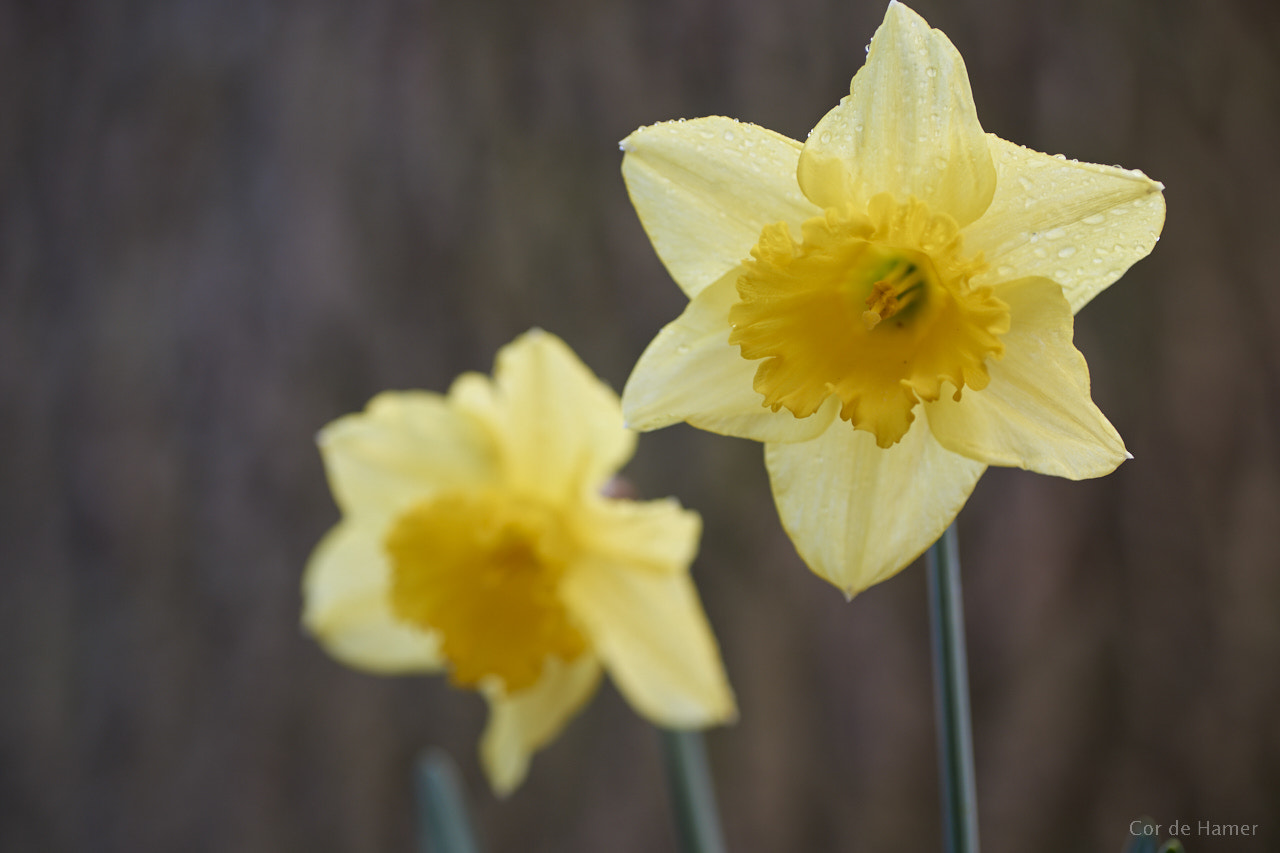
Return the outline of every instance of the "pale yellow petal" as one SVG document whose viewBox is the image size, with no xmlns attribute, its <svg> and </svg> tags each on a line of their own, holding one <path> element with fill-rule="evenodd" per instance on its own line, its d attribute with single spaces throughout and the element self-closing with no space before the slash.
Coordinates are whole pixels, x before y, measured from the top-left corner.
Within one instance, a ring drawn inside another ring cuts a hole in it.
<svg viewBox="0 0 1280 853">
<path fill-rule="evenodd" d="M 333 657 L 353 667 L 383 674 L 433 672 L 444 667 L 436 635 L 405 625 L 392 615 L 389 600 L 390 567 L 382 542 L 383 530 L 371 524 L 345 520 L 335 527 L 322 539 L 310 558 L 303 579 L 303 624 Z"/>
<path fill-rule="evenodd" d="M 532 754 L 555 738 L 568 722 L 595 693 L 601 673 L 599 662 L 590 654 L 583 654 L 570 664 L 550 657 L 539 681 L 525 690 L 508 696 L 494 689 L 485 690 L 491 711 L 480 745 L 481 760 L 492 787 L 499 796 L 506 796 L 525 779 Z"/>
<path fill-rule="evenodd" d="M 386 392 L 372 399 L 364 412 L 345 416 L 327 425 L 317 438 L 335 500 L 345 515 L 386 519 L 441 489 L 490 482 L 496 475 L 497 458 L 493 442 L 482 424 L 453 408 L 444 396 L 428 392 Z"/>
<path fill-rule="evenodd" d="M 992 135 L 988 137 L 999 175 L 997 192 L 987 212 L 963 233 L 966 252 L 982 252 L 990 268 L 974 282 L 984 284 L 1032 276 L 1050 277 L 1062 287 L 1073 310 L 1077 311 L 1153 249 L 1164 223 L 1165 209 L 1162 186 L 1139 172 L 1114 167 L 1072 161 L 1035 152 Z"/>
<path fill-rule="evenodd" d="M 825 208 L 851 203 L 861 210 L 877 193 L 888 192 L 900 203 L 914 196 L 935 211 L 950 214 L 962 227 L 982 215 L 995 193 L 996 175 L 985 135 L 979 123 L 963 59 L 944 34 L 929 27 L 920 16 L 898 2 L 891 2 L 884 21 L 872 40 L 866 63 L 851 82 L 851 93 L 812 130 L 799 160 L 798 179 L 808 199 Z"/>
<path fill-rule="evenodd" d="M 490 419 L 501 448 L 506 485 L 522 493 L 537 495 L 554 502 L 577 498 L 581 493 L 598 489 L 634 452 L 635 434 L 625 428 L 617 395 L 588 369 L 561 339 L 536 328 L 501 349 L 496 358 L 493 399 L 486 416 L 478 408 L 472 393 L 480 388 L 461 386 L 457 396 L 460 408 Z"/>
<path fill-rule="evenodd" d="M 718 648 L 688 573 L 660 573 L 601 555 L 584 559 L 566 574 L 561 593 L 565 603 L 589 637 L 618 688 L 638 712 L 657 724 L 676 727 L 698 727 L 728 721 L 736 715 L 734 700 L 725 675 Z"/>
<path fill-rule="evenodd" d="M 1050 475 L 1079 479 L 1110 474 L 1127 456 L 1122 439 L 1091 399 L 1088 368 L 1082 354 L 1072 344 L 1073 319 L 1069 305 L 1055 282 L 1042 278 L 1029 278 L 1001 285 L 996 292 L 1010 307 L 1011 328 L 1001 339 L 1005 346 L 1004 358 L 988 362 L 991 383 L 982 391 L 965 390 L 959 403 L 946 393 L 939 401 L 927 404 L 928 422 L 939 442 L 950 450 L 991 465 L 1019 467 Z"/>
<path fill-rule="evenodd" d="M 893 575 L 915 559 L 938 538 L 959 512 L 986 466 L 944 449 L 934 438 L 918 409 L 917 419 L 901 442 L 886 450 L 878 447 L 873 435 L 837 420 L 821 437 L 801 444 L 767 444 L 765 458 L 781 522 L 809 568 L 850 596 Z"/>
<path fill-rule="evenodd" d="M 574 518 L 576 539 L 587 549 L 608 559 L 631 563 L 660 574 L 684 573 L 697 555 L 702 520 L 697 512 L 683 508 L 676 499 L 642 501 L 595 498 L 585 502 Z"/>
<path fill-rule="evenodd" d="M 801 441 L 819 434 L 831 420 L 838 407 L 834 401 L 806 419 L 798 419 L 785 409 L 775 412 L 762 405 L 763 397 L 752 386 L 759 362 L 743 359 L 738 346 L 729 346 L 729 308 L 737 299 L 736 280 L 740 272 L 736 269 L 694 297 L 681 316 L 664 328 L 641 355 L 624 389 L 622 403 L 627 422 L 634 430 L 649 431 L 683 421 L 712 432 L 761 441 Z"/>
<path fill-rule="evenodd" d="M 795 179 L 800 143 L 769 130 L 723 117 L 708 117 L 689 121 L 671 122 L 641 128 L 623 140 L 623 176 L 636 211 L 659 256 L 676 282 L 691 298 L 748 256 L 765 225 L 783 221 L 796 226 L 818 212 L 802 195 Z"/>
</svg>

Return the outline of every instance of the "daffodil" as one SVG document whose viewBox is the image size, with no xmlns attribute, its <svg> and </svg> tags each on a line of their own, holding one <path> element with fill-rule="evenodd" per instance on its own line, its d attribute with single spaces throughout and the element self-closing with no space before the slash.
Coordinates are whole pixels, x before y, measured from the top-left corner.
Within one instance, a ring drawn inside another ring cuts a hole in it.
<svg viewBox="0 0 1280 853">
<path fill-rule="evenodd" d="M 356 668 L 384 674 L 446 672 L 453 685 L 481 691 L 491 708 L 481 745 L 481 760 L 495 790 L 505 795 L 525 777 L 531 754 L 552 739 L 593 694 L 605 669 L 638 712 L 665 727 L 700 727 L 730 719 L 736 712 L 716 645 L 688 571 L 697 549 L 701 518 L 672 499 L 642 502 L 611 498 L 601 491 L 634 451 L 635 434 L 625 429 L 618 400 L 556 336 L 534 330 L 500 350 L 493 377 L 464 373 L 445 395 L 426 392 L 383 393 L 364 412 L 341 418 L 323 429 L 318 440 L 341 519 L 317 546 L 304 577 L 304 624 L 334 657 Z"/>
<path fill-rule="evenodd" d="M 1120 436 L 1091 400 L 1087 365 L 1072 343 L 1074 313 L 1153 248 L 1164 218 L 1163 187 L 1140 173 L 1036 153 L 981 130 L 963 61 L 950 40 L 905 6 L 892 1 L 846 97 L 820 121 L 803 144 L 759 127 L 718 116 L 641 128 L 623 141 L 623 175 L 654 248 L 691 303 L 644 351 L 622 394 L 628 425 L 646 431 L 682 421 L 711 431 L 762 441 L 780 520 L 812 570 L 851 595 L 899 571 L 934 541 L 954 518 L 987 465 L 1012 466 L 1074 479 L 1108 474 L 1128 455 Z"/>
</svg>

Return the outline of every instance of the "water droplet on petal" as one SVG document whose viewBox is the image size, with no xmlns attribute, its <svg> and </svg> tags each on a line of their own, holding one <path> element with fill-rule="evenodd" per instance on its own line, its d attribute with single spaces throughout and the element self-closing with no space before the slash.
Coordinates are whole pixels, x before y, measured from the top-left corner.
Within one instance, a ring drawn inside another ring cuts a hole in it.
<svg viewBox="0 0 1280 853">
<path fill-rule="evenodd" d="M 1105 217 L 1101 214 L 1093 214 L 1083 218 L 1082 223 L 1090 225 L 1097 225 L 1102 223 L 1105 221 Z"/>
<path fill-rule="evenodd" d="M 828 144 L 831 140 L 831 133 L 828 131 L 823 131 L 820 135 L 820 141 L 824 144 Z"/>
<path fill-rule="evenodd" d="M 1072 246 L 1066 246 L 1059 250 L 1058 255 L 1059 258 L 1068 258 L 1075 254 L 1077 251 L 1076 247 Z"/>
<path fill-rule="evenodd" d="M 932 78 L 937 76 L 937 69 L 931 66 L 926 68 L 926 75 Z M 927 52 L 921 51 L 926 55 L 927 55 Z"/>
</svg>

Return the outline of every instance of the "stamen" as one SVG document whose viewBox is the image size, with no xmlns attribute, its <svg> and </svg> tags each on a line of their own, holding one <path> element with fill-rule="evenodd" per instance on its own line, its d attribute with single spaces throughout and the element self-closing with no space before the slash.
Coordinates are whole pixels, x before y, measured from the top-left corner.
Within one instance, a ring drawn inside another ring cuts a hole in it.
<svg viewBox="0 0 1280 853">
<path fill-rule="evenodd" d="M 889 275 L 875 282 L 871 293 L 865 302 L 869 309 L 861 314 L 861 319 L 867 331 L 873 330 L 880 322 L 893 316 L 911 303 L 910 299 L 902 299 L 907 295 L 923 291 L 924 282 L 923 275 L 918 266 L 905 260 L 898 260 L 894 265 Z"/>
</svg>

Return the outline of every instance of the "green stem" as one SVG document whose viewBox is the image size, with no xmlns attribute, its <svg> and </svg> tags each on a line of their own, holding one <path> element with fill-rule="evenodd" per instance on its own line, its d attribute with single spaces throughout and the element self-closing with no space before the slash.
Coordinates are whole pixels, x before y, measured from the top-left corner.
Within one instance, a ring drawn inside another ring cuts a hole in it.
<svg viewBox="0 0 1280 853">
<path fill-rule="evenodd" d="M 686 853 L 724 853 L 725 847 L 720 826 L 704 741 L 700 731 L 661 729 L 669 790 L 680 840 L 680 849 Z"/>
<path fill-rule="evenodd" d="M 433 749 L 418 761 L 416 792 L 419 830 L 419 848 L 422 853 L 477 853 L 478 849 L 455 765 L 444 751 Z"/>
<path fill-rule="evenodd" d="M 935 680 L 935 690 L 945 849 L 949 853 L 978 853 L 978 841 L 976 797 L 968 683 L 957 540 L 954 523 L 928 551 L 927 564 Z"/>
</svg>

